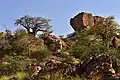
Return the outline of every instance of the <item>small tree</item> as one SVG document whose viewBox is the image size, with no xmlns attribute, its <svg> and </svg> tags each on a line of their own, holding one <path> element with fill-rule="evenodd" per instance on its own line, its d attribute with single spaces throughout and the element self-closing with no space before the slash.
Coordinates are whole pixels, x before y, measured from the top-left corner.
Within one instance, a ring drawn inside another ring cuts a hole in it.
<svg viewBox="0 0 120 80">
<path fill-rule="evenodd" d="M 91 34 L 95 36 L 96 37 L 98 38 L 96 39 L 101 39 L 103 41 L 103 45 L 108 48 L 110 44 L 109 44 L 114 36 L 116 35 L 116 33 L 118 25 L 114 20 L 114 17 L 112 16 L 109 17 L 101 19 L 98 21 L 96 21 L 94 25 L 90 27 L 89 32 Z"/>
</svg>

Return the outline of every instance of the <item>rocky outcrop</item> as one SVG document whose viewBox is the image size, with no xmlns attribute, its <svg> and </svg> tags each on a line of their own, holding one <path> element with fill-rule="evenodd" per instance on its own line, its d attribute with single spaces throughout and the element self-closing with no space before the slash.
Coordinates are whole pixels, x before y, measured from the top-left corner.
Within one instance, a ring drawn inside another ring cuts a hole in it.
<svg viewBox="0 0 120 80">
<path fill-rule="evenodd" d="M 103 55 L 94 56 L 90 57 L 89 58 L 85 60 L 80 63 L 78 69 L 77 67 L 77 71 L 79 71 L 79 75 L 83 74 L 87 76 L 88 77 L 92 77 L 94 75 L 106 72 L 109 72 L 111 70 L 113 70 L 112 65 L 112 60 L 110 56 L 106 55 L 103 54 Z M 114 74 L 116 72 L 112 71 L 110 72 L 113 73 Z"/>
<path fill-rule="evenodd" d="M 103 54 L 96 56 L 92 56 L 84 60 L 79 63 L 76 64 L 72 63 L 68 63 L 63 61 L 63 58 L 54 56 L 49 57 L 45 59 L 44 60 L 43 62 L 35 67 L 35 72 L 36 74 L 33 74 L 35 75 L 37 74 L 38 75 L 41 77 L 46 75 L 47 74 L 54 75 L 58 73 L 58 74 L 61 73 L 65 76 L 71 75 L 72 76 L 76 76 L 76 75 L 80 76 L 84 76 L 88 78 L 92 78 L 94 76 L 102 76 L 100 77 L 101 79 L 99 80 L 120 80 L 120 74 L 115 72 L 115 70 L 114 70 L 112 65 L 113 63 L 112 58 L 108 55 Z"/>
<path fill-rule="evenodd" d="M 63 50 L 70 48 L 71 44 L 72 43 L 69 44 L 68 40 L 64 38 L 61 38 L 57 37 L 54 35 L 49 34 L 49 35 L 44 37 L 44 44 L 48 46 L 49 46 L 50 50 L 52 48 L 53 51 L 57 51 L 58 49 Z M 53 47 L 53 45 L 54 45 L 54 46 Z"/>
<path fill-rule="evenodd" d="M 100 80 L 120 80 L 120 74 L 115 72 L 114 68 L 113 70 L 113 66 L 112 63 L 113 65 L 113 60 L 112 59 L 109 55 L 103 54 L 101 54 L 101 55 L 89 57 L 89 58 L 80 62 L 79 65 L 76 66 L 76 68 L 75 73 L 79 75 L 84 75 L 89 78 L 95 76 L 100 76 Z"/>
<path fill-rule="evenodd" d="M 100 19 L 105 19 L 103 17 L 99 16 L 94 16 L 90 13 L 80 12 L 82 13 L 80 13 L 73 18 L 70 19 L 70 24 L 75 31 L 81 29 L 86 28 L 92 25 L 97 21 L 102 20 Z"/>
<path fill-rule="evenodd" d="M 40 75 L 38 76 L 42 77 L 48 74 L 53 75 L 57 74 L 58 73 L 62 73 L 64 76 L 67 75 L 65 76 L 70 75 L 75 75 L 74 71 L 75 73 L 75 65 L 73 64 L 63 62 L 63 58 L 58 57 L 54 56 L 51 56 L 47 58 L 43 60 L 44 61 L 39 64 L 40 65 L 35 66 L 34 72 L 33 72 L 32 76 L 36 75 Z"/>
</svg>

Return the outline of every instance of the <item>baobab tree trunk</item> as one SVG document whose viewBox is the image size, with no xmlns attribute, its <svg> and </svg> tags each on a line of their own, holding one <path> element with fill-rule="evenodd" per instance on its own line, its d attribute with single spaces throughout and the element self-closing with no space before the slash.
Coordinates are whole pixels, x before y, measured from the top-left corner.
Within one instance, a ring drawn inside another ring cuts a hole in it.
<svg viewBox="0 0 120 80">
<path fill-rule="evenodd" d="M 35 37 L 37 33 L 38 32 L 34 29 L 31 30 L 33 31 L 32 34 L 34 37 Z"/>
</svg>

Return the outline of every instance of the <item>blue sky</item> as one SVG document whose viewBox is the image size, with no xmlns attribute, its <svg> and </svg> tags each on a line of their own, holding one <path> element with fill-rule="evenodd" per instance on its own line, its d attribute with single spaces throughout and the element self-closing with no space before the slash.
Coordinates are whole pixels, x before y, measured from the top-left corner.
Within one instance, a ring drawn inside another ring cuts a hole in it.
<svg viewBox="0 0 120 80">
<path fill-rule="evenodd" d="M 53 29 L 54 31 L 53 33 L 57 35 L 65 35 L 73 31 L 69 23 L 70 18 L 82 11 L 93 13 L 95 15 L 109 16 L 111 15 L 115 16 L 116 19 L 119 24 L 120 22 L 120 0 L 0 0 L 0 31 L 4 31 L 5 29 L 4 25 L 5 26 L 9 27 L 7 28 L 13 31 L 18 27 L 14 26 L 14 23 L 16 19 L 25 15 L 39 16 L 42 17 L 48 18 L 52 20 Z"/>
</svg>

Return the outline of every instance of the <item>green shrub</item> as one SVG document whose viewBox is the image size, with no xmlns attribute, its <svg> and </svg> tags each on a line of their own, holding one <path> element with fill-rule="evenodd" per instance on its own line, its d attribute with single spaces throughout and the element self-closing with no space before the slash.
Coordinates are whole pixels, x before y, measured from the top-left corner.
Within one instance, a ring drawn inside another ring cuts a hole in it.
<svg viewBox="0 0 120 80">
<path fill-rule="evenodd" d="M 28 71 L 28 67 L 30 63 L 31 65 L 34 60 L 27 58 L 24 56 L 19 56 L 21 55 L 17 56 L 10 56 L 6 55 L 3 59 L 3 61 L 7 62 L 9 64 L 4 64 L 3 63 L 4 67 L 1 67 L 0 70 L 0 75 L 12 75 L 17 73 L 15 72 L 23 72 Z"/>
</svg>

